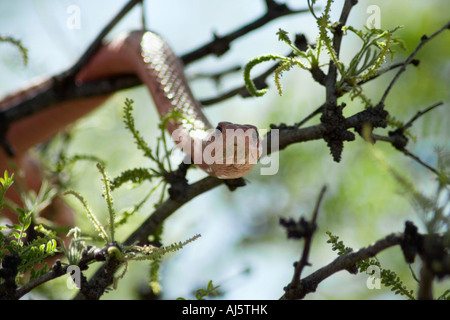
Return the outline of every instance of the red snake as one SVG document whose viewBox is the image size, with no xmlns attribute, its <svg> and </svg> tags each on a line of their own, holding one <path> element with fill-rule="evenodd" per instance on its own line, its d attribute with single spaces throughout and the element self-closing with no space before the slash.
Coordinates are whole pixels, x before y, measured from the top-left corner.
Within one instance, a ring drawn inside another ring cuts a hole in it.
<svg viewBox="0 0 450 320">
<path fill-rule="evenodd" d="M 136 31 L 125 34 L 119 35 L 99 50 L 76 77 L 77 81 L 84 82 L 121 74 L 135 73 L 149 90 L 159 113 L 162 118 L 169 117 L 167 128 L 177 146 L 181 148 L 197 166 L 206 171 L 209 175 L 224 179 L 240 178 L 250 172 L 261 154 L 261 143 L 256 127 L 252 125 L 239 125 L 221 121 L 214 130 L 203 113 L 200 103 L 194 98 L 185 77 L 182 64 L 165 41 L 158 35 L 149 31 Z M 23 153 L 26 149 L 52 135 L 74 119 L 82 116 L 103 102 L 107 97 L 92 98 L 65 102 L 11 125 L 7 138 L 15 149 Z M 46 80 L 0 101 L 0 108 L 7 107 L 25 96 L 29 96 L 51 84 L 51 80 Z"/>
</svg>

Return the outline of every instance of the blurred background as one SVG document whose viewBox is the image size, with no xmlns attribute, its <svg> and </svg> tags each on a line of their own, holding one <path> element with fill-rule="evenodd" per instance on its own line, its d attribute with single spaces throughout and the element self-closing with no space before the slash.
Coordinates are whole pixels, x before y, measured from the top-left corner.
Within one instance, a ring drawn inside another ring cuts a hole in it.
<svg viewBox="0 0 450 320">
<path fill-rule="evenodd" d="M 162 237 L 165 245 L 185 240 L 199 233 L 201 237 L 180 251 L 165 256 L 160 271 L 161 297 L 165 299 L 192 298 L 196 289 L 205 287 L 210 280 L 220 287 L 221 299 L 278 299 L 293 275 L 292 263 L 300 258 L 303 242 L 287 240 L 278 218 L 309 218 L 322 185 L 328 186 L 319 216 L 309 261 L 313 265 L 304 269 L 304 276 L 332 261 L 336 254 L 327 243 L 326 231 L 330 231 L 354 249 L 364 247 L 392 232 L 402 232 L 405 220 L 412 220 L 424 232 L 422 215 L 413 208 L 397 182 L 375 158 L 359 135 L 354 143 L 346 143 L 341 163 L 334 163 L 325 142 L 317 141 L 296 144 L 279 153 L 279 170 L 275 175 L 261 176 L 257 167 L 247 178 L 248 185 L 233 192 L 221 186 L 190 201 L 166 220 Z M 25 68 L 17 48 L 0 42 L 0 96 L 24 86 L 35 77 L 51 76 L 68 68 L 76 61 L 99 32 L 127 1 L 26 0 L 12 1 L 0 0 L 0 34 L 20 39 L 29 52 L 29 64 Z M 385 106 L 397 120 L 407 121 L 419 111 L 441 100 L 445 104 L 416 121 L 410 132 L 415 138 L 407 148 L 433 167 L 436 163 L 435 147 L 449 148 L 450 33 L 444 32 L 422 49 L 416 57 L 421 61 L 418 67 L 409 66 L 389 95 Z M 122 114 L 125 98 L 134 99 L 136 126 L 151 146 L 155 147 L 159 121 L 150 97 L 144 86 L 119 92 L 100 108 L 74 125 L 68 154 L 90 154 L 105 160 L 107 173 L 113 178 L 126 169 L 153 166 L 135 147 L 130 133 L 123 127 Z M 264 1 L 149 0 L 144 3 L 148 27 L 162 35 L 180 56 L 212 40 L 213 34 L 224 35 L 254 20 L 265 12 Z M 324 102 L 325 92 L 305 71 L 293 69 L 282 77 L 284 94 L 279 97 L 271 77 L 269 93 L 261 98 L 233 98 L 209 107 L 205 111 L 212 123 L 223 121 L 254 124 L 261 129 L 268 129 L 270 124 L 298 122 Z M 361 29 L 373 12 L 367 10 L 372 4 L 380 8 L 381 28 L 386 29 L 403 26 L 397 35 L 404 39 L 407 51 L 398 50 L 394 61 L 404 60 L 417 45 L 422 35 L 433 33 L 447 22 L 450 4 L 447 0 L 421 1 L 360 1 L 351 13 L 348 24 Z M 288 54 L 289 48 L 275 35 L 280 27 L 291 35 L 302 32 L 312 44 L 318 35 L 315 21 L 309 12 L 279 19 L 237 40 L 223 57 L 209 56 L 188 66 L 186 72 L 189 77 L 244 65 L 255 56 L 269 53 Z M 309 294 L 305 299 L 402 299 L 385 288 L 369 290 L 366 284 L 369 275 L 340 272 L 322 282 L 315 293 Z M 107 210 L 101 194 L 102 188 L 99 174 L 93 162 L 79 162 L 72 169 L 71 187 L 83 195 L 96 215 L 106 222 Z M 388 163 L 411 180 L 417 189 L 431 196 L 437 187 L 436 176 L 382 141 L 374 145 L 383 155 Z M 102 299 L 139 299 L 145 296 L 149 279 L 149 263 L 130 263 L 126 276 L 119 283 L 118 289 L 104 295 Z M 218 85 L 207 79 L 191 81 L 192 88 L 197 99 L 208 99 L 244 83 L 239 72 L 228 76 Z M 386 250 L 378 256 L 382 266 L 398 273 L 409 289 L 417 290 L 417 284 L 398 247 Z M 129 184 L 114 192 L 116 211 L 128 209 L 141 200 L 154 185 L 145 183 L 139 186 Z M 67 288 L 64 277 L 43 286 L 29 297 L 35 299 L 46 298 L 69 299 L 76 293 Z M 125 239 L 151 213 L 160 196 L 157 192 L 118 232 L 119 241 Z M 364 86 L 366 95 L 374 102 L 379 100 L 395 72 L 391 72 Z M 140 10 L 137 6 L 110 33 L 108 39 L 121 32 L 140 28 Z M 353 34 L 343 40 L 341 56 L 347 62 L 356 53 L 360 43 Z M 93 232 L 78 203 L 71 198 L 67 201 L 77 210 L 76 218 L 83 231 Z M 347 115 L 361 111 L 362 104 L 344 97 Z M 79 10 L 80 24 L 72 28 L 67 23 L 73 12 L 67 10 L 73 5 Z M 193 182 L 205 176 L 201 170 L 191 168 L 188 179 Z M 332 20 L 338 19 L 343 1 L 335 1 L 332 7 Z M 448 281 L 436 284 L 434 295 L 438 296 L 450 286 Z M 307 8 L 306 1 L 285 1 L 292 9 Z M 420 264 L 416 262 L 411 268 L 418 274 Z M 172 162 L 177 166 L 181 156 L 176 154 Z M 319 122 L 318 117 L 307 125 Z M 88 272 L 95 271 L 95 264 Z M 263 70 L 268 64 L 253 73 Z"/>
</svg>

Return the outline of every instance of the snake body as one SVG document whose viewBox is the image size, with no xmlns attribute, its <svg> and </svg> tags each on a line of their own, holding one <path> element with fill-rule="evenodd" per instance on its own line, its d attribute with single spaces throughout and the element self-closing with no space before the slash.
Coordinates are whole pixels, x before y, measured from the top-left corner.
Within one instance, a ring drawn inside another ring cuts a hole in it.
<svg viewBox="0 0 450 320">
<path fill-rule="evenodd" d="M 252 125 L 239 125 L 226 122 L 219 122 L 218 126 L 214 128 L 203 113 L 200 103 L 194 98 L 184 74 L 182 63 L 161 36 L 149 31 L 134 31 L 117 36 L 110 42 L 102 46 L 76 77 L 77 82 L 85 82 L 115 75 L 133 73 L 138 75 L 144 85 L 148 88 L 161 118 L 168 118 L 167 129 L 177 146 L 181 148 L 197 166 L 206 171 L 209 175 L 224 179 L 228 179 L 241 177 L 251 171 L 261 153 L 260 139 L 256 127 Z M 101 103 L 105 99 L 98 99 L 90 104 Z"/>
</svg>

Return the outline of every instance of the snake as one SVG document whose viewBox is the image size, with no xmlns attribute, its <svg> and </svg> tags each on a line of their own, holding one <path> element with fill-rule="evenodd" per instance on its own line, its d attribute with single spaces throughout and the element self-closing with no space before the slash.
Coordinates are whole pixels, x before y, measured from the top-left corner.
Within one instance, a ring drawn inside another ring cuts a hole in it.
<svg viewBox="0 0 450 320">
<path fill-rule="evenodd" d="M 262 150 L 260 138 L 256 126 L 248 124 L 238 124 L 222 121 L 213 127 L 203 112 L 200 102 L 195 99 L 184 72 L 184 66 L 168 44 L 161 36 L 154 32 L 146 30 L 139 30 L 119 34 L 99 49 L 76 76 L 77 83 L 84 83 L 123 74 L 136 74 L 149 91 L 157 110 L 176 146 L 184 152 L 188 163 L 193 163 L 211 176 L 223 179 L 233 179 L 242 177 L 250 172 L 257 162 Z M 25 149 L 43 138 L 27 130 L 27 124 L 43 121 L 38 130 L 48 131 L 47 135 L 57 130 L 62 126 L 71 122 L 74 117 L 80 117 L 104 102 L 108 97 L 95 97 L 87 100 L 66 101 L 39 115 L 35 115 L 17 124 L 17 129 L 12 125 L 8 133 L 11 142 L 17 141 L 17 149 Z M 50 85 L 51 81 L 45 80 L 0 101 L 0 108 L 4 108 L 25 97 L 33 96 L 33 91 L 38 91 Z M 32 142 L 24 143 L 24 139 Z"/>
</svg>

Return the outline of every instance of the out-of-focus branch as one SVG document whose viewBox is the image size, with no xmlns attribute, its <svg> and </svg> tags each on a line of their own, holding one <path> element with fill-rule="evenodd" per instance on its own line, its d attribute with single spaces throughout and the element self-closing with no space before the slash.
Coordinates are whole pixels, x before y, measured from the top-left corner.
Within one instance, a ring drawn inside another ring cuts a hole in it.
<svg viewBox="0 0 450 320">
<path fill-rule="evenodd" d="M 191 52 L 183 55 L 181 58 L 184 64 L 188 64 L 205 56 L 211 54 L 218 56 L 223 55 L 229 48 L 231 42 L 245 35 L 250 32 L 258 29 L 268 23 L 276 19 L 289 15 L 308 12 L 310 10 L 306 9 L 294 10 L 289 8 L 286 4 L 279 4 L 274 1 L 270 0 L 266 2 L 266 10 L 265 14 L 253 21 L 224 36 L 214 35 L 214 39 L 210 42 Z"/>
<path fill-rule="evenodd" d="M 389 84 L 380 100 L 380 104 L 384 105 L 387 96 L 396 82 L 399 78 L 402 73 L 406 70 L 407 65 L 413 61 L 415 56 L 420 49 L 426 44 L 438 35 L 445 30 L 446 30 L 450 29 L 450 21 L 449 21 L 442 27 L 435 32 L 430 36 L 423 35 L 418 46 L 415 49 L 405 61 Z"/>
<path fill-rule="evenodd" d="M 317 218 L 321 202 L 322 202 L 326 189 L 325 185 L 321 190 L 316 203 L 310 223 L 302 217 L 296 224 L 293 220 L 287 222 L 283 222 L 284 226 L 288 229 L 288 238 L 295 238 L 299 239 L 304 238 L 304 246 L 303 251 L 301 257 L 299 261 L 294 263 L 294 273 L 293 277 L 291 281 L 285 289 L 287 299 L 290 299 L 290 294 L 292 291 L 295 292 L 300 283 L 302 273 L 304 268 L 311 265 L 308 260 L 311 246 L 312 242 L 312 238 L 317 228 Z"/>
<path fill-rule="evenodd" d="M 315 291 L 321 282 L 335 273 L 351 268 L 358 262 L 373 257 L 382 251 L 386 249 L 400 244 L 403 238 L 403 234 L 399 233 L 391 234 L 369 246 L 365 248 L 339 256 L 332 262 L 314 272 L 300 281 L 300 285 L 296 287 L 296 290 L 291 289 L 288 296 L 286 293 L 280 298 L 281 300 L 292 299 L 302 299 L 307 294 Z"/>
</svg>

